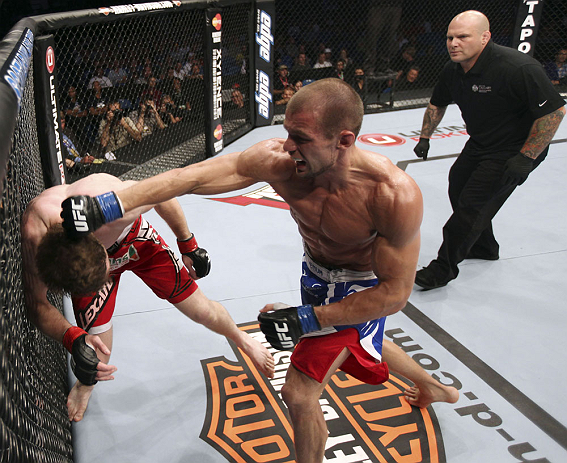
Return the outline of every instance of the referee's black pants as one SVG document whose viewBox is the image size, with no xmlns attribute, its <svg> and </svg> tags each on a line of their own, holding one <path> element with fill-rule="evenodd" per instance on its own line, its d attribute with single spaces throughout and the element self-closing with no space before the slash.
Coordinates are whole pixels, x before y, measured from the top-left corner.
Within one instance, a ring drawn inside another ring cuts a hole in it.
<svg viewBox="0 0 567 463">
<path fill-rule="evenodd" d="M 451 168 L 449 175 L 449 196 L 453 213 L 443 228 L 443 241 L 438 252 L 438 256 L 428 267 L 435 275 L 438 280 L 448 281 L 457 277 L 459 271 L 457 266 L 471 253 L 498 257 L 499 245 L 494 236 L 492 226 L 492 219 L 515 189 L 517 185 L 505 186 L 502 180 L 506 161 L 517 152 L 507 154 L 502 152 L 482 154 L 465 147 Z M 545 158 L 548 148 L 538 157 L 537 165 Z"/>
</svg>

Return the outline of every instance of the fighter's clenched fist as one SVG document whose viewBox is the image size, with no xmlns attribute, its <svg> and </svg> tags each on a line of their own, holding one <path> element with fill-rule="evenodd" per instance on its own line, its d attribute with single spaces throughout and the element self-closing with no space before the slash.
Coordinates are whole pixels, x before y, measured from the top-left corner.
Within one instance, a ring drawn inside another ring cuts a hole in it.
<svg viewBox="0 0 567 463">
<path fill-rule="evenodd" d="M 275 348 L 281 350 L 291 350 L 297 343 L 302 335 L 314 331 L 320 330 L 321 326 L 311 304 L 296 307 L 292 307 L 268 312 L 262 312 L 258 317 L 260 324 L 260 328 L 264 334 L 268 342 Z"/>
<path fill-rule="evenodd" d="M 124 213 L 121 203 L 116 194 L 112 191 L 95 197 L 86 196 L 82 195 L 69 197 L 62 202 L 62 211 L 60 215 L 63 220 L 63 225 L 69 237 L 76 238 L 93 232 L 106 223 L 113 221 L 122 217 Z"/>
</svg>

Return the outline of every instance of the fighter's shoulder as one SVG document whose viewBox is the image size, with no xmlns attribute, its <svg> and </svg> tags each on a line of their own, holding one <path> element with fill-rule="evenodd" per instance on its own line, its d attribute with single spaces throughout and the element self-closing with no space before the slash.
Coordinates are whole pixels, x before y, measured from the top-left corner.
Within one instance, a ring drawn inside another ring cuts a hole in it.
<svg viewBox="0 0 567 463">
<path fill-rule="evenodd" d="M 68 186 L 68 196 L 77 195 L 84 195 L 95 196 L 110 191 L 114 191 L 122 189 L 129 185 L 118 178 L 112 175 L 104 173 L 98 173 L 89 175 L 78 180 Z"/>
<path fill-rule="evenodd" d="M 273 138 L 258 143 L 240 153 L 239 160 L 240 169 L 248 175 L 258 180 L 270 182 L 287 180 L 294 171 L 294 163 L 289 155 L 289 153 L 283 150 L 284 139 Z"/>
<path fill-rule="evenodd" d="M 374 189 L 369 198 L 372 205 L 370 209 L 375 211 L 381 223 L 385 220 L 389 223 L 393 225 L 398 222 L 400 226 L 408 226 L 413 222 L 407 223 L 410 217 L 415 218 L 415 224 L 420 225 L 423 208 L 423 201 L 420 189 L 412 177 L 396 166 L 387 158 L 380 156 L 374 160 L 375 169 L 373 173 Z"/>
</svg>

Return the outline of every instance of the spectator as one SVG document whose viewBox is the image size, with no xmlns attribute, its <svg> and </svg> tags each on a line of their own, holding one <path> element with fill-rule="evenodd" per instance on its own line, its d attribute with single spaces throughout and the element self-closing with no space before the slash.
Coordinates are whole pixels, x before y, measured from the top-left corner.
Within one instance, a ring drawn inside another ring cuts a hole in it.
<svg viewBox="0 0 567 463">
<path fill-rule="evenodd" d="M 140 101 L 139 110 L 131 113 L 131 117 L 140 133 L 145 137 L 153 133 L 158 129 L 164 129 L 165 125 L 158 111 L 157 112 L 155 101 L 148 97 Z"/>
<path fill-rule="evenodd" d="M 545 69 L 547 74 L 553 85 L 567 85 L 567 46 L 558 50 L 555 56 L 555 59 L 545 64 Z"/>
<path fill-rule="evenodd" d="M 174 102 L 169 94 L 164 94 L 162 99 L 162 103 L 160 107 L 160 117 L 166 126 L 170 126 L 179 122 L 183 119 L 183 113 L 177 106 Z"/>
<path fill-rule="evenodd" d="M 113 101 L 108 106 L 105 118 L 100 122 L 99 133 L 100 144 L 105 152 L 112 152 L 129 144 L 134 140 L 139 142 L 142 137 L 140 132 L 130 117 L 124 115 L 121 109 L 119 101 Z"/>
<path fill-rule="evenodd" d="M 278 105 L 287 105 L 287 104 L 291 98 L 295 93 L 295 92 L 292 86 L 287 86 L 284 90 L 282 94 L 282 98 L 276 101 L 275 104 Z"/>
<path fill-rule="evenodd" d="M 237 109 L 244 108 L 244 99 L 243 95 L 239 89 L 237 88 L 233 88 L 231 92 L 231 100 L 232 108 Z"/>
<path fill-rule="evenodd" d="M 339 59 L 336 64 L 335 69 L 335 77 L 336 77 L 342 80 L 345 80 L 345 73 L 344 69 L 345 65 L 344 61 L 341 59 Z"/>
<path fill-rule="evenodd" d="M 408 72 L 399 79 L 396 83 L 396 90 L 410 90 L 418 88 L 419 83 L 418 82 L 419 75 L 420 71 L 420 66 L 414 65 L 409 68 Z"/>
<path fill-rule="evenodd" d="M 333 66 L 331 62 L 327 60 L 327 54 L 324 52 L 320 52 L 322 53 L 319 53 L 317 62 L 314 64 L 313 68 L 315 69 L 322 68 L 331 67 Z"/>
<path fill-rule="evenodd" d="M 353 87 L 360 97 L 365 105 L 367 100 L 367 87 L 365 73 L 362 67 L 357 67 L 354 72 L 354 80 L 352 84 Z"/>
<path fill-rule="evenodd" d="M 173 90 L 173 82 L 176 77 L 175 76 L 175 68 L 171 67 L 169 67 L 166 74 L 165 74 L 160 82 L 159 89 L 165 94 L 171 94 Z"/>
<path fill-rule="evenodd" d="M 180 79 L 174 77 L 173 82 L 173 87 L 170 95 L 173 102 L 179 110 L 184 112 L 180 114 L 184 114 L 191 111 L 191 105 L 188 97 L 183 89 Z"/>
<path fill-rule="evenodd" d="M 303 86 L 303 81 L 301 80 L 297 80 L 293 85 L 295 92 L 299 91 Z"/>
<path fill-rule="evenodd" d="M 390 71 L 392 60 L 396 51 L 397 43 L 396 44 L 397 32 L 400 22 L 404 0 L 373 0 L 367 16 L 367 25 L 364 40 L 364 49 L 365 55 L 364 68 L 367 75 L 373 76 L 375 72 L 386 72 Z"/>
<path fill-rule="evenodd" d="M 162 93 L 157 87 L 157 78 L 152 76 L 148 81 L 148 86 L 144 90 L 141 95 L 141 100 L 145 100 L 150 99 L 154 101 L 156 106 L 159 107 L 161 103 Z"/>
<path fill-rule="evenodd" d="M 186 77 L 189 79 L 201 79 L 202 81 L 203 77 L 202 66 L 198 60 L 194 60 L 191 64 L 191 74 Z"/>
<path fill-rule="evenodd" d="M 404 47 L 399 55 L 393 64 L 393 70 L 397 72 L 397 79 L 408 72 L 410 67 L 417 64 L 415 59 L 416 53 L 416 47 L 409 45 Z"/>
<path fill-rule="evenodd" d="M 325 61 L 330 62 L 331 64 L 333 63 L 332 56 L 332 50 L 329 48 L 324 48 L 323 52 L 325 53 Z"/>
<path fill-rule="evenodd" d="M 102 66 L 98 66 L 96 69 L 95 75 L 90 79 L 87 88 L 89 89 L 93 88 L 93 86 L 94 82 L 98 82 L 102 88 L 108 88 L 113 86 L 113 85 L 110 79 L 104 75 L 104 71 Z"/>
<path fill-rule="evenodd" d="M 274 80 L 273 89 L 273 93 L 276 98 L 274 99 L 279 99 L 283 93 L 284 89 L 291 85 L 288 80 L 288 69 L 287 65 L 283 64 L 278 67 L 277 75 Z"/>
<path fill-rule="evenodd" d="M 98 137 L 98 130 L 101 122 L 106 114 L 107 108 L 107 100 L 102 87 L 98 81 L 94 81 L 90 96 L 85 105 L 88 109 L 86 135 L 90 143 L 96 144 Z"/>
<path fill-rule="evenodd" d="M 153 71 L 151 66 L 147 65 L 146 64 L 143 68 L 142 75 L 136 75 L 133 80 L 133 83 L 137 85 L 148 85 L 150 80 L 151 79 L 153 75 Z"/>
<path fill-rule="evenodd" d="M 353 64 L 352 59 L 349 57 L 348 52 L 346 48 L 342 48 L 339 53 L 339 55 L 338 59 L 343 60 L 345 64 L 344 65 L 345 70 L 350 68 Z"/>
<path fill-rule="evenodd" d="M 142 74 L 143 68 L 140 64 L 138 59 L 136 58 L 132 58 L 129 65 L 125 69 L 127 73 L 129 82 L 132 82 Z"/>
<path fill-rule="evenodd" d="M 125 84 L 128 80 L 128 74 L 126 70 L 121 66 L 121 62 L 119 59 L 115 59 L 112 69 L 108 73 L 108 78 L 111 82 L 113 86 L 120 86 Z"/>
<path fill-rule="evenodd" d="M 307 57 L 305 53 L 299 53 L 292 68 L 292 72 L 310 70 L 311 68 L 312 67 L 308 64 L 308 60 Z"/>
<path fill-rule="evenodd" d="M 178 78 L 182 81 L 187 75 L 190 70 L 190 65 L 188 70 L 184 68 L 181 61 L 177 61 L 175 64 L 174 70 L 173 72 L 173 76 Z"/>
<path fill-rule="evenodd" d="M 86 105 L 79 97 L 75 86 L 70 86 L 63 100 L 61 105 L 63 112 L 67 119 L 67 126 L 73 130 L 78 130 L 81 121 L 83 121 L 88 114 Z"/>
<path fill-rule="evenodd" d="M 79 167 L 89 165 L 93 163 L 94 157 L 88 153 L 82 154 L 83 152 L 81 144 L 72 129 L 66 125 L 66 116 L 62 113 L 60 117 L 61 141 L 62 154 L 65 160 L 66 166 L 71 172 L 79 169 Z"/>
</svg>

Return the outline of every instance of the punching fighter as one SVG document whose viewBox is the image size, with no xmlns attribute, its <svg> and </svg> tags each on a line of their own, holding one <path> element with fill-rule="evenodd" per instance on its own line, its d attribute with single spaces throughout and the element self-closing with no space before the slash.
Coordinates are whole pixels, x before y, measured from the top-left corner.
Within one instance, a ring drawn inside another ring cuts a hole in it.
<svg viewBox="0 0 567 463">
<path fill-rule="evenodd" d="M 420 227 L 423 209 L 421 192 L 413 180 L 384 156 L 358 148 L 355 144 L 364 113 L 362 101 L 350 85 L 339 79 L 330 78 L 317 81 L 303 88 L 290 99 L 286 109 L 284 126 L 288 139 L 273 139 L 261 142 L 243 151 L 220 156 L 147 179 L 127 189 L 97 197 L 71 197 L 62 202 L 64 226 L 72 236 L 93 231 L 110 220 L 157 198 L 161 201 L 183 194 L 211 195 L 246 188 L 258 182 L 268 182 L 287 203 L 304 243 L 303 275 L 301 279 L 302 306 L 276 310 L 273 304 L 265 305 L 259 316 L 261 329 L 272 346 L 278 349 L 294 349 L 281 394 L 289 410 L 294 430 L 297 463 L 322 462 L 328 431 L 319 402 L 320 395 L 335 371 L 341 369 L 366 383 L 377 384 L 388 379 L 388 367 L 409 379 L 416 385 L 405 392 L 408 402 L 415 406 L 426 407 L 435 401 L 454 402 L 458 400 L 458 391 L 435 380 L 397 346 L 383 339 L 385 317 L 404 308 L 412 290 L 420 244 Z"/>
<path fill-rule="evenodd" d="M 209 300 L 200 289 L 195 280 L 208 274 L 210 267 L 209 253 L 197 245 L 196 239 L 189 229 L 181 207 L 176 199 L 137 207 L 101 227 L 93 234 L 70 239 L 61 225 L 60 204 L 69 195 L 97 195 L 111 190 L 120 191 L 136 182 L 124 181 L 107 174 L 93 174 L 68 185 L 55 186 L 44 191 L 30 203 L 23 216 L 22 229 L 25 294 L 29 318 L 41 332 L 62 343 L 71 354 L 71 364 L 77 380 L 68 397 L 67 406 L 70 421 L 81 421 L 96 382 L 114 379 L 116 367 L 108 364 L 112 345 L 112 318 L 121 274 L 128 270 L 134 272 L 157 296 L 170 302 L 182 313 L 196 322 L 232 340 L 247 354 L 262 373 L 269 377 L 273 376 L 274 364 L 272 356 L 264 346 L 239 329 L 223 306 L 217 302 Z M 182 259 L 178 257 L 157 232 L 141 215 L 153 207 L 175 234 Z M 47 290 L 62 291 L 71 295 L 77 326 L 73 326 L 48 300 Z"/>
</svg>

